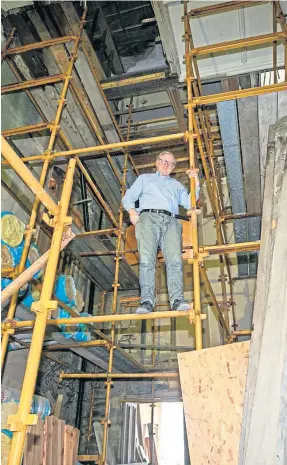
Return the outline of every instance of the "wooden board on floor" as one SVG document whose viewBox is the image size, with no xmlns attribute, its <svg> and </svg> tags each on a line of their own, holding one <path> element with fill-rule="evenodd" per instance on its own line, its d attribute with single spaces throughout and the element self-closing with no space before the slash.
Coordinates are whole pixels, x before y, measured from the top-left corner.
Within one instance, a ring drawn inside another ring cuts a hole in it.
<svg viewBox="0 0 287 465">
<path fill-rule="evenodd" d="M 78 450 L 79 442 L 79 430 L 69 425 L 65 425 L 64 436 L 64 448 L 63 465 L 76 465 L 77 461 Z"/>
<path fill-rule="evenodd" d="M 30 431 L 27 435 L 23 458 L 23 465 L 43 465 L 44 455 L 44 421 L 39 418 L 36 425 L 31 427 Z"/>
<path fill-rule="evenodd" d="M 245 385 L 250 343 L 248 341 L 196 351 L 178 354 L 180 380 L 181 384 L 190 457 L 192 465 L 237 465 Z"/>
<path fill-rule="evenodd" d="M 44 456 L 44 460 L 43 465 L 62 465 L 63 460 L 64 438 L 64 430 L 65 424 L 64 420 L 60 420 L 54 416 L 50 416 L 45 418 L 45 426 L 44 433 L 45 437 Z"/>
</svg>

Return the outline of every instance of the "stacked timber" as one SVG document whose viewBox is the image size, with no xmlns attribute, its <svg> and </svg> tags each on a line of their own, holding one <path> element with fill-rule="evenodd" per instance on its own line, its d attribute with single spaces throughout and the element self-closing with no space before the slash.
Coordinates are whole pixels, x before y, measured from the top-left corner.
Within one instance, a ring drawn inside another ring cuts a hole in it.
<svg viewBox="0 0 287 465">
<path fill-rule="evenodd" d="M 66 425 L 64 420 L 61 420 L 55 416 L 48 416 L 44 421 L 40 419 L 38 420 L 37 425 L 31 427 L 30 431 L 27 435 L 26 443 L 24 451 L 23 465 L 76 465 L 77 463 L 79 440 L 79 430 L 69 425 Z"/>
<path fill-rule="evenodd" d="M 262 223 L 261 242 L 253 320 L 254 331 L 252 336 L 246 385 L 239 455 L 239 465 L 286 465 L 287 461 L 287 207 L 287 118 L 282 118 L 274 125 L 270 127 L 265 180 Z"/>
</svg>

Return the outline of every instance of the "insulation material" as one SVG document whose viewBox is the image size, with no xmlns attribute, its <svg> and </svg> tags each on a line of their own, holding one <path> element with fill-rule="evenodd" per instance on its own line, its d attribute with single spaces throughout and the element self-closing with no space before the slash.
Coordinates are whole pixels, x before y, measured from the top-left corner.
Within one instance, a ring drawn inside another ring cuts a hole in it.
<svg viewBox="0 0 287 465">
<path fill-rule="evenodd" d="M 10 278 L 1 278 L 1 290 L 3 290 L 13 281 Z"/>
<path fill-rule="evenodd" d="M 31 244 L 28 254 L 28 258 L 26 263 L 26 267 L 27 267 L 33 264 L 40 256 L 38 248 L 35 244 Z M 33 278 L 38 279 L 43 275 L 43 269 L 40 269 L 33 277 Z"/>
<path fill-rule="evenodd" d="M 1 406 L 1 429 L 5 429 L 9 430 L 8 418 L 9 416 L 17 413 L 18 407 L 18 402 L 12 401 L 8 401 L 10 402 L 3 402 Z"/>
<path fill-rule="evenodd" d="M 29 308 L 30 308 L 33 302 L 38 301 L 40 300 L 41 290 L 38 285 L 31 284 L 30 288 L 29 286 L 29 291 L 27 295 L 25 296 L 21 302 L 23 305 Z"/>
<path fill-rule="evenodd" d="M 8 245 L 2 244 L 1 247 L 1 268 L 13 268 L 15 265 L 15 260 L 11 251 Z"/>
<path fill-rule="evenodd" d="M 1 389 L 1 464 L 7 464 L 12 440 L 13 434 L 10 430 L 10 425 L 9 427 L 8 420 L 9 416 L 17 413 L 18 409 L 19 402 L 20 396 L 20 391 L 10 388 L 6 387 Z M 41 418 L 45 418 L 46 416 L 50 415 L 51 411 L 51 407 L 49 402 L 46 398 L 39 396 L 33 396 L 33 399 L 31 407 L 30 412 L 34 414 L 38 414 Z"/>
<path fill-rule="evenodd" d="M 51 406 L 49 400 L 42 396 L 34 395 L 33 398 L 30 413 L 40 415 L 42 419 L 51 414 Z M 12 408 L 12 404 L 18 405 L 20 398 L 20 392 L 16 389 L 8 387 L 2 387 L 1 392 L 1 407 L 5 406 L 5 404 L 10 404 L 10 409 Z M 2 429 L 5 429 L 5 425 L 2 417 L 1 421 L 1 425 Z M 5 415 L 4 418 L 5 421 Z M 7 430 L 7 424 L 6 427 Z M 7 420 L 7 415 L 6 418 Z"/>
<path fill-rule="evenodd" d="M 78 290 L 76 290 L 75 303 L 76 309 L 78 313 L 82 312 L 85 304 L 84 301 L 82 292 Z"/>
<path fill-rule="evenodd" d="M 58 326 L 62 333 L 65 338 L 68 339 L 72 338 L 79 342 L 83 342 L 90 341 L 91 339 L 91 332 L 88 331 L 88 327 L 84 324 L 83 323 L 79 323 L 75 325 L 62 324 Z M 57 313 L 58 313 L 58 315 L 54 314 L 53 317 L 62 318 L 71 318 L 71 316 L 67 311 L 60 308 Z M 84 312 L 80 315 L 84 317 L 87 316 L 91 316 L 87 313 Z"/>
<path fill-rule="evenodd" d="M 54 293 L 58 299 L 65 303 L 70 303 L 71 305 L 75 305 L 76 289 L 73 277 L 70 275 L 60 275 L 57 279 L 55 285 Z"/>
<path fill-rule="evenodd" d="M 11 212 L 1 212 L 1 237 L 2 241 L 12 247 L 16 247 L 19 246 L 23 239 L 24 231 L 26 226 Z"/>
<path fill-rule="evenodd" d="M 8 458 L 11 445 L 12 437 L 9 436 L 6 431 L 1 431 L 1 464 L 3 465 L 7 465 L 8 461 Z"/>
</svg>

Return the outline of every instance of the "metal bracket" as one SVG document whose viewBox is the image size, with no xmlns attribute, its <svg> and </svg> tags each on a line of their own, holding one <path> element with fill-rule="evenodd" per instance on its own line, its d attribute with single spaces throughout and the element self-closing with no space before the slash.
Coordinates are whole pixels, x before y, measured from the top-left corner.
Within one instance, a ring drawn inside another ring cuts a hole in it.
<svg viewBox="0 0 287 465">
<path fill-rule="evenodd" d="M 74 219 L 70 216 L 66 216 L 64 219 L 64 225 L 67 226 L 72 224 L 73 220 Z"/>
<path fill-rule="evenodd" d="M 32 229 L 28 226 L 30 225 L 27 225 L 25 231 L 24 230 L 24 235 L 25 237 L 29 236 L 27 237 L 34 236 L 36 233 L 36 229 Z"/>
<path fill-rule="evenodd" d="M 51 311 L 56 310 L 58 306 L 58 302 L 56 301 L 51 300 L 46 303 L 47 304 L 42 304 L 41 301 L 35 302 L 33 302 L 30 309 L 36 313 L 48 313 Z"/>
<path fill-rule="evenodd" d="M 42 216 L 42 220 L 49 226 L 54 228 L 59 221 L 59 217 L 58 215 L 53 217 L 49 216 L 49 212 L 44 212 Z M 66 216 L 63 221 L 64 225 L 67 226 L 71 225 L 73 220 L 71 216 Z"/>
<path fill-rule="evenodd" d="M 112 381 L 106 381 L 104 382 L 105 386 L 111 385 L 109 386 L 113 387 L 114 386 L 114 382 Z"/>
<path fill-rule="evenodd" d="M 9 335 L 13 335 L 15 333 L 15 329 L 9 328 L 7 328 L 3 327 L 1 331 L 3 335 L 4 332 Z"/>
<path fill-rule="evenodd" d="M 190 324 L 194 324 L 195 322 L 195 314 L 194 309 L 193 309 L 189 311 L 189 320 Z"/>
<path fill-rule="evenodd" d="M 185 131 L 184 134 L 184 139 L 186 143 L 189 141 L 190 137 L 194 136 L 193 135 L 192 131 Z"/>
<path fill-rule="evenodd" d="M 188 259 L 188 263 L 191 264 L 192 264 L 196 261 L 200 262 L 198 263 L 202 263 L 204 262 L 204 258 L 208 257 L 209 255 L 209 253 L 207 252 L 199 252 L 196 258 L 195 257 L 193 258 Z"/>
<path fill-rule="evenodd" d="M 2 331 L 7 331 L 7 332 L 11 330 L 15 331 L 14 330 L 13 327 L 15 326 L 16 320 L 12 319 L 8 319 L 2 323 L 1 326 Z M 11 334 L 13 334 L 12 332 Z"/>
<path fill-rule="evenodd" d="M 10 415 L 9 414 L 7 423 L 10 425 L 10 431 L 16 432 L 20 432 L 24 431 L 25 427 L 25 426 L 36 425 L 38 421 L 38 415 L 34 414 L 28 414 L 24 420 L 21 420 L 19 414 L 13 414 L 15 415 Z"/>
<path fill-rule="evenodd" d="M 53 227 L 55 226 L 55 218 L 50 217 L 48 213 L 46 212 L 44 212 L 42 216 L 42 219 L 48 226 Z"/>
<path fill-rule="evenodd" d="M 111 426 L 111 421 L 109 420 L 105 421 L 107 420 L 104 420 L 104 419 L 99 422 L 103 425 L 107 422 L 108 426 Z"/>
</svg>

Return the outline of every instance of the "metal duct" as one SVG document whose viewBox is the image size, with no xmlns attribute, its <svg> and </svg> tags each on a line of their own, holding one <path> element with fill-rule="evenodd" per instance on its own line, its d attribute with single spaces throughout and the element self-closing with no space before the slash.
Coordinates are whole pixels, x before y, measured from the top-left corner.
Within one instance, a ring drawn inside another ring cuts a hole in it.
<svg viewBox="0 0 287 465">
<path fill-rule="evenodd" d="M 246 213 L 246 207 L 244 194 L 243 173 L 241 159 L 241 154 L 237 110 L 236 101 L 232 100 L 228 101 L 217 103 L 217 108 L 224 153 L 230 197 L 232 209 L 232 213 Z M 248 227 L 246 219 L 234 220 L 234 233 L 236 242 L 246 242 L 248 239 Z M 238 265 L 238 272 L 239 276 L 248 275 L 248 262 L 246 259 L 246 253 L 237 253 Z"/>
</svg>

